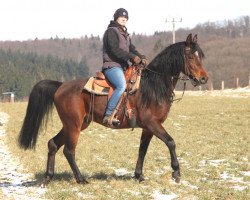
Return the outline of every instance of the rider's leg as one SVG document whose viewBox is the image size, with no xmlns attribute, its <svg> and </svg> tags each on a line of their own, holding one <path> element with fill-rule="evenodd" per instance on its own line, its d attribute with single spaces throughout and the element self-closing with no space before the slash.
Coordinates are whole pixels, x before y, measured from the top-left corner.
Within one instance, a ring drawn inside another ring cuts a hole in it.
<svg viewBox="0 0 250 200">
<path fill-rule="evenodd" d="M 106 77 L 112 85 L 113 85 L 114 89 L 113 93 L 109 101 L 106 109 L 105 116 L 103 121 L 105 121 L 104 124 L 107 120 L 109 116 L 110 117 L 112 114 L 114 110 L 122 95 L 126 88 L 126 82 L 123 70 L 121 67 L 113 67 L 104 71 Z"/>
</svg>

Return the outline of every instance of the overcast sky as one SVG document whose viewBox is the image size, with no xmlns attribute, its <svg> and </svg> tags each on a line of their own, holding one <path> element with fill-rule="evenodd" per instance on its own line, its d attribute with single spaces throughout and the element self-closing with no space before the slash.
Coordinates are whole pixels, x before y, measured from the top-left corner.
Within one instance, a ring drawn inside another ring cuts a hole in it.
<svg viewBox="0 0 250 200">
<path fill-rule="evenodd" d="M 171 21 L 174 17 L 177 21 L 182 17 L 182 23 L 176 23 L 176 29 L 181 28 L 193 28 L 195 25 L 209 21 L 214 22 L 230 19 L 234 19 L 241 16 L 250 15 L 250 0 L 170 0 L 95 0 L 0 0 L 0 40 L 12 40 L 45 39 L 58 36 L 60 38 L 79 38 L 86 35 L 102 36 L 110 20 L 112 20 L 115 10 L 122 7 L 128 10 L 129 14 L 129 19 L 127 26 L 129 33 L 141 33 L 149 35 L 157 31 L 167 31 L 172 30 L 172 23 L 165 22 L 166 18 Z"/>
</svg>

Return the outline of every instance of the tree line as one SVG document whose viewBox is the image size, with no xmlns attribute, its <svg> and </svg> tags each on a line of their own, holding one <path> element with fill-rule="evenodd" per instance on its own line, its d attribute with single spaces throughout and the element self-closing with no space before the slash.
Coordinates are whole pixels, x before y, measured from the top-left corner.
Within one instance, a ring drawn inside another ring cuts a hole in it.
<svg viewBox="0 0 250 200">
<path fill-rule="evenodd" d="M 100 70 L 102 63 L 102 40 L 100 36 L 84 36 L 80 38 L 61 38 L 39 39 L 23 41 L 0 41 L 0 79 L 3 83 L 0 86 L 1 91 L 8 91 L 15 90 L 18 97 L 28 96 L 31 88 L 36 82 L 42 79 L 66 80 L 93 75 L 95 71 Z M 250 73 L 249 60 L 250 62 L 250 20 L 249 16 L 243 16 L 236 19 L 213 22 L 208 22 L 198 25 L 192 29 L 183 28 L 176 30 L 176 42 L 180 41 L 184 41 L 189 33 L 198 34 L 198 41 L 206 56 L 203 64 L 208 72 L 214 89 L 220 89 L 221 80 L 225 80 L 225 88 L 235 87 L 235 78 L 240 78 L 240 86 L 247 86 Z M 132 41 L 135 45 L 150 61 L 165 48 L 172 43 L 172 31 L 164 31 L 162 32 L 156 32 L 151 36 L 140 34 L 132 33 L 131 36 Z M 205 89 L 209 89 L 209 84 L 206 84 Z M 193 87 L 188 86 L 190 90 Z M 178 88 L 182 88 L 181 84 Z"/>
<path fill-rule="evenodd" d="M 87 65 L 86 60 L 82 59 L 79 63 L 71 59 L 61 59 L 55 56 L 47 55 L 39 55 L 33 52 L 27 53 L 22 52 L 18 50 L 19 51 L 6 50 L 0 49 L 0 90 L 1 94 L 4 92 L 15 92 L 17 98 L 20 98 L 28 96 L 32 86 L 37 82 L 43 79 L 50 79 L 62 81 L 83 77 L 89 76 L 89 69 Z"/>
</svg>

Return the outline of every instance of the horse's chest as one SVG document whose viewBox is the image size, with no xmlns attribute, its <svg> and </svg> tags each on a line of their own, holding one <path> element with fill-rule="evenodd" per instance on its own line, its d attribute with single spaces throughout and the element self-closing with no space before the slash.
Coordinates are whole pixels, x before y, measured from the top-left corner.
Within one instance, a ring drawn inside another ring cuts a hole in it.
<svg viewBox="0 0 250 200">
<path fill-rule="evenodd" d="M 152 106 L 146 109 L 142 109 L 139 115 L 139 116 L 142 121 L 146 121 L 153 118 L 162 123 L 166 120 L 167 117 L 170 110 L 171 104 L 170 105 L 164 104 L 160 104 L 162 105 Z"/>
</svg>

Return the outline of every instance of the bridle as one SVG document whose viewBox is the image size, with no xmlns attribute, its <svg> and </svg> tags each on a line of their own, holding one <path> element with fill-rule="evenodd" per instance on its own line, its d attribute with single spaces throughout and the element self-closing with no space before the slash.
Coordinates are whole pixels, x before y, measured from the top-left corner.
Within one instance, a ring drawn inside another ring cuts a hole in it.
<svg viewBox="0 0 250 200">
<path fill-rule="evenodd" d="M 188 63 L 188 59 L 190 59 L 191 55 L 191 48 L 189 47 L 185 47 L 184 58 L 185 62 L 184 67 L 184 74 L 189 77 L 190 77 L 191 73 L 187 63 Z"/>
<path fill-rule="evenodd" d="M 181 77 L 179 76 L 173 76 L 173 78 L 186 81 L 187 80 L 194 79 L 194 78 L 191 73 L 187 63 L 188 57 L 190 57 L 191 52 L 191 48 L 189 47 L 185 47 L 184 59 L 185 59 L 184 69 L 184 73 L 186 77 L 182 76 Z M 150 69 L 146 66 L 144 66 L 143 69 L 145 69 L 153 73 L 158 75 L 162 75 L 162 74 L 154 70 Z"/>
<path fill-rule="evenodd" d="M 196 80 L 196 78 L 194 78 L 190 71 L 189 67 L 188 66 L 188 59 L 190 58 L 191 54 L 191 48 L 189 47 L 185 47 L 184 54 L 184 76 L 177 76 L 173 75 L 172 78 L 174 79 L 183 81 L 183 92 L 181 97 L 176 99 L 171 100 L 173 101 L 177 101 L 177 102 L 181 100 L 182 100 L 183 97 L 186 89 L 186 81 L 191 80 L 197 81 Z M 154 70 L 150 69 L 146 66 L 145 65 L 143 69 L 150 71 L 150 72 L 158 75 L 162 75 L 162 74 Z"/>
<path fill-rule="evenodd" d="M 196 82 L 198 82 L 198 80 L 194 77 L 190 71 L 189 65 L 188 62 L 189 64 L 188 60 L 190 59 L 194 59 L 192 58 L 191 57 L 192 52 L 191 54 L 191 48 L 189 47 L 185 47 L 185 51 L 184 55 L 185 61 L 184 70 L 184 74 L 188 77 L 190 78 L 187 80 L 192 80 Z"/>
</svg>

